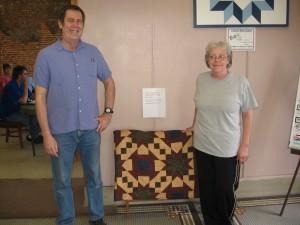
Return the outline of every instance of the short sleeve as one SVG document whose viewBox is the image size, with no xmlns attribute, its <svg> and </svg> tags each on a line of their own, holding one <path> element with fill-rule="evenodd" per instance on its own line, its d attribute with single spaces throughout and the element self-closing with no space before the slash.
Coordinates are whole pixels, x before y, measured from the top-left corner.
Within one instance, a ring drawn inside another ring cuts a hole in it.
<svg viewBox="0 0 300 225">
<path fill-rule="evenodd" d="M 256 100 L 250 87 L 249 83 L 247 79 L 245 79 L 243 83 L 242 98 L 242 111 L 245 112 L 249 111 L 258 107 L 257 101 Z"/>
</svg>

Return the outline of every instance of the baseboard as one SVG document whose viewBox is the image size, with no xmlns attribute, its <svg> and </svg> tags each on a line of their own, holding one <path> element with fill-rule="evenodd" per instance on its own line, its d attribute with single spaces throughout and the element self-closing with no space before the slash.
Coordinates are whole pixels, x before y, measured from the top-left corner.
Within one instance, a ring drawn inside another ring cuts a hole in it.
<svg viewBox="0 0 300 225">
<path fill-rule="evenodd" d="M 240 179 L 239 189 L 235 192 L 238 199 L 253 198 L 257 198 L 277 196 L 286 196 L 292 181 L 292 176 L 282 176 L 278 177 L 272 177 L 250 178 L 244 178 Z M 104 205 L 114 205 L 125 204 L 125 202 L 114 202 L 114 186 L 107 186 L 103 188 L 103 199 Z M 300 195 L 300 177 L 298 176 L 295 180 L 290 195 Z M 87 201 L 88 203 L 86 189 L 84 189 L 85 192 L 84 205 L 87 206 Z"/>
<path fill-rule="evenodd" d="M 236 196 L 239 198 L 255 198 L 273 196 L 286 196 L 292 181 L 292 176 L 281 176 L 279 177 L 273 177 L 251 178 L 246 178 L 240 179 L 240 184 L 238 189 L 236 192 Z M 296 177 L 296 178 L 294 183 L 290 194 L 293 195 L 299 195 L 300 193 L 300 176 Z"/>
</svg>

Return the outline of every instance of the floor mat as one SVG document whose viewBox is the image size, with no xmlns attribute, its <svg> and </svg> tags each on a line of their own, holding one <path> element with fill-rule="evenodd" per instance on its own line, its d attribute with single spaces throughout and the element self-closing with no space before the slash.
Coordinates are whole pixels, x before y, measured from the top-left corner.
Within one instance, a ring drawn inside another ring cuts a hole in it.
<svg viewBox="0 0 300 225">
<path fill-rule="evenodd" d="M 132 205 L 129 207 L 128 214 L 127 214 L 125 206 L 121 206 L 117 207 L 117 214 L 125 214 L 128 219 L 129 217 L 129 219 L 134 215 L 140 214 L 144 215 L 147 213 L 154 213 L 152 212 L 160 213 L 166 217 L 164 218 L 169 218 L 175 220 L 173 219 L 177 218 L 180 225 L 203 225 L 203 219 L 201 214 L 194 203 L 192 202 L 187 202 L 187 203 L 155 204 Z"/>
<path fill-rule="evenodd" d="M 110 225 L 118 224 L 119 225 L 204 225 L 199 202 L 193 201 L 189 202 L 178 203 L 146 204 L 134 204 L 129 206 L 129 212 L 127 216 L 126 211 L 126 206 L 117 206 L 115 215 L 106 216 L 104 220 Z M 300 225 L 300 197 L 290 197 L 282 216 L 279 216 L 284 200 L 283 198 L 279 198 L 259 200 L 238 201 L 238 206 L 235 213 L 234 220 L 235 225 Z M 51 225 L 55 224 L 55 218 L 39 219 L 0 219 L 0 225 Z M 76 220 L 75 225 L 87 225 L 88 217 L 78 217 Z"/>
<path fill-rule="evenodd" d="M 284 198 L 265 199 L 259 200 L 255 200 L 239 201 L 238 204 L 235 215 L 236 223 L 238 225 L 265 225 L 263 224 L 270 225 L 268 224 L 277 225 L 300 225 L 300 197 L 290 197 L 283 212 L 282 217 L 280 214 L 283 204 Z"/>
</svg>

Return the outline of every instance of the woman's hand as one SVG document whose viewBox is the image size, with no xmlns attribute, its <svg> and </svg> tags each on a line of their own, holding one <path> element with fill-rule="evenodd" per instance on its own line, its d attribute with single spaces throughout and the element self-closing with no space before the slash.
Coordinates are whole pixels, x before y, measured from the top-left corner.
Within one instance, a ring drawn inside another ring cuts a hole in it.
<svg viewBox="0 0 300 225">
<path fill-rule="evenodd" d="M 190 127 L 189 127 L 182 131 L 185 132 L 193 131 L 194 127 L 192 126 Z"/>
<path fill-rule="evenodd" d="M 237 161 L 238 159 L 241 164 L 242 164 L 246 162 L 249 156 L 249 154 L 248 147 L 246 146 L 240 146 L 237 156 Z"/>
</svg>

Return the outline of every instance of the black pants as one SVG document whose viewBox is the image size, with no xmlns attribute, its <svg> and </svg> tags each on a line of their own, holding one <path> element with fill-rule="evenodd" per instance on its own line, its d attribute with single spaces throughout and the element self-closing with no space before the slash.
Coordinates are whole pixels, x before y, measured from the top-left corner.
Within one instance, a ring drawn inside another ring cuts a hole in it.
<svg viewBox="0 0 300 225">
<path fill-rule="evenodd" d="M 202 152 L 196 149 L 196 154 L 198 174 L 199 184 L 200 201 L 203 217 L 204 217 L 205 225 L 232 225 L 233 223 L 232 219 L 236 205 L 235 190 L 237 189 L 239 180 L 239 173 L 240 167 L 236 157 L 227 158 L 223 158 L 210 155 Z"/>
</svg>

